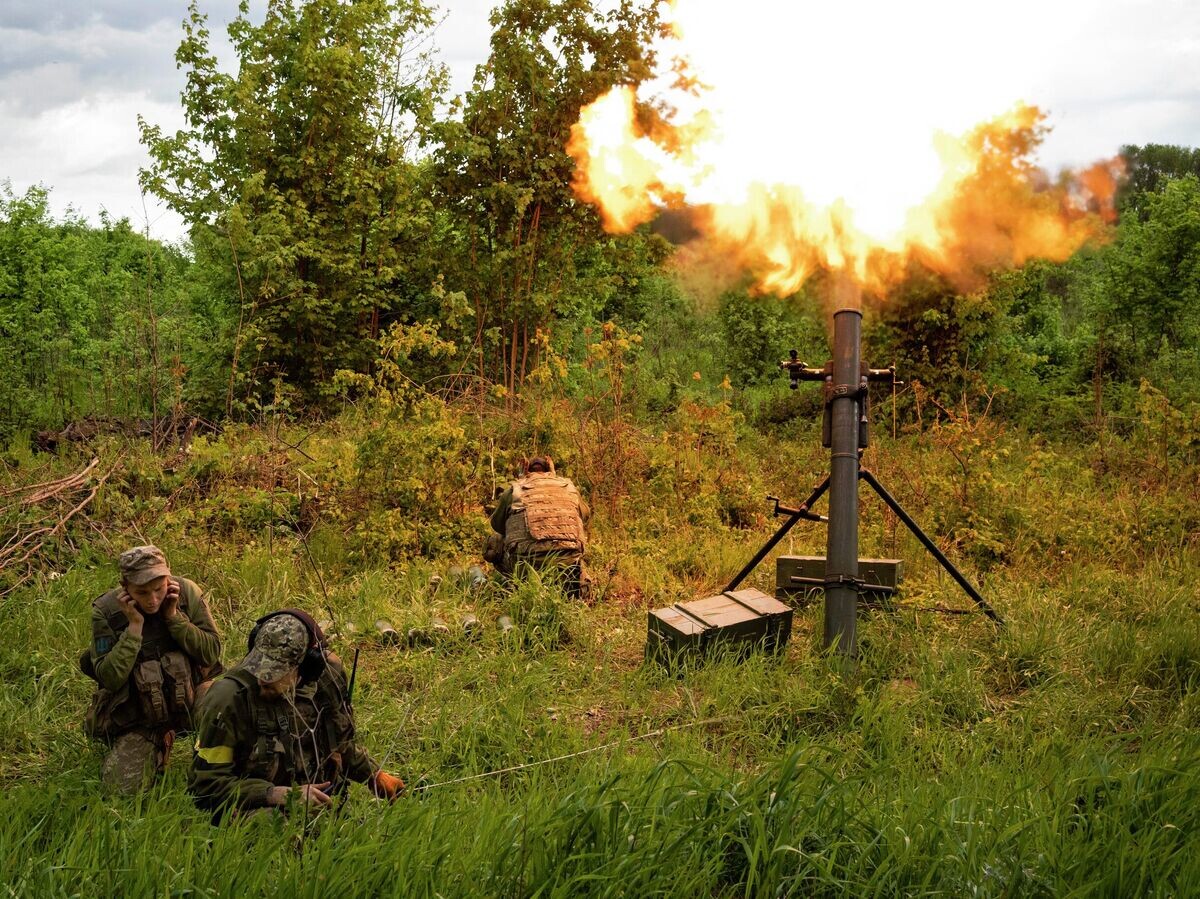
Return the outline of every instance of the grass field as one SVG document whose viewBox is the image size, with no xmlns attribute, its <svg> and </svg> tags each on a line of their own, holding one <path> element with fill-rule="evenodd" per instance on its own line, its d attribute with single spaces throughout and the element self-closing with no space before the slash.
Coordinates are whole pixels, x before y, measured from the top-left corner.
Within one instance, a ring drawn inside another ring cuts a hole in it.
<svg viewBox="0 0 1200 899">
<path fill-rule="evenodd" d="M 790 646 L 782 658 L 722 659 L 678 676 L 641 665 L 646 609 L 717 589 L 771 532 L 760 497 L 769 490 L 794 501 L 820 476 L 822 455 L 809 433 L 745 434 L 734 443 L 641 430 L 624 434 L 638 456 L 616 498 L 593 482 L 593 562 L 602 599 L 590 608 L 566 603 L 551 582 L 472 591 L 449 577 L 432 593 L 430 577 L 471 560 L 467 550 L 484 527 L 478 501 L 428 523 L 414 500 L 414 528 L 464 535 L 441 554 L 378 550 L 357 531 L 351 491 L 330 487 L 364 432 L 327 424 L 297 453 L 277 452 L 301 433 L 231 432 L 178 460 L 158 460 L 135 448 L 91 511 L 0 602 L 0 888 L 13 896 L 440 895 L 1195 895 L 1200 893 L 1200 501 L 1195 468 L 1148 468 L 1135 441 L 1099 447 L 1061 447 L 1002 430 L 910 433 L 869 451 L 867 461 L 980 583 L 1008 624 L 998 631 L 980 616 L 942 616 L 912 607 L 969 604 L 874 501 L 864 503 L 863 554 L 905 558 L 906 589 L 897 611 L 860 614 L 861 661 L 845 670 L 819 653 L 820 605 L 799 610 Z M 166 547 L 175 569 L 205 585 L 225 638 L 225 662 L 240 658 L 249 624 L 263 611 L 297 602 L 339 625 L 334 647 L 347 659 L 361 649 L 356 705 L 363 742 L 414 788 L 394 806 L 375 802 L 358 786 L 336 814 L 212 827 L 183 792 L 191 741 L 180 740 L 167 778 L 140 799 L 106 798 L 99 788 L 100 751 L 79 729 L 91 684 L 74 667 L 88 639 L 88 604 L 113 583 L 115 551 L 146 538 Z M 484 635 L 409 651 L 380 643 L 372 622 L 386 616 L 402 631 L 439 614 L 452 623 L 472 611 L 488 625 Z M 294 523 L 305 478 L 322 486 L 322 513 L 301 539 Z M 822 553 L 824 534 L 808 526 L 780 549 Z M 8 478 L 46 479 L 45 462 L 20 458 Z M 461 481 L 485 495 L 493 463 L 478 462 Z M 576 473 L 600 483 L 598 457 L 578 452 Z M 766 562 L 750 582 L 769 591 L 774 566 Z M 502 613 L 519 622 L 507 638 L 493 624 Z M 464 778 L 550 759 L 558 760 L 489 777 Z"/>
</svg>

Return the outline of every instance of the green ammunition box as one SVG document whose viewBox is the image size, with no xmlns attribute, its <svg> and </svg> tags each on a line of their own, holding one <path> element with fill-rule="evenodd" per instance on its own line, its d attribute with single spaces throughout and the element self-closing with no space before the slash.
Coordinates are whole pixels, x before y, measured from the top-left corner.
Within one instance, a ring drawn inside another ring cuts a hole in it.
<svg viewBox="0 0 1200 899">
<path fill-rule="evenodd" d="M 648 630 L 645 654 L 647 660 L 669 664 L 686 659 L 697 661 L 710 654 L 719 646 L 745 653 L 759 648 L 776 653 L 782 651 L 791 635 L 792 611 L 790 607 L 757 590 L 745 589 L 649 611 L 648 616 Z"/>
<path fill-rule="evenodd" d="M 776 562 L 776 599 L 792 601 L 799 606 L 822 598 L 826 564 L 825 556 L 779 556 Z M 889 588 L 884 590 L 864 589 L 859 596 L 863 603 L 870 605 L 887 605 L 901 583 L 902 577 L 902 561 L 897 559 L 859 559 L 859 578 L 865 585 Z"/>
</svg>

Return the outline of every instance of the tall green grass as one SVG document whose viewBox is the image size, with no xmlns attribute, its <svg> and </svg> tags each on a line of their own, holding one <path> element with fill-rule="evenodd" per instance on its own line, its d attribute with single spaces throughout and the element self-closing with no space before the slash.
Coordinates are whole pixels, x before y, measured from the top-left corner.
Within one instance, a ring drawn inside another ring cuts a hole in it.
<svg viewBox="0 0 1200 899">
<path fill-rule="evenodd" d="M 1194 835 L 1200 796 L 1195 777 L 1200 747 L 1193 741 L 1161 745 L 1137 755 L 1074 753 L 1030 758 L 1027 770 L 1009 767 L 1018 759 L 972 759 L 973 763 L 914 776 L 906 767 L 833 753 L 813 744 L 791 750 L 755 774 L 740 775 L 692 762 L 656 759 L 656 751 L 641 749 L 471 787 L 434 789 L 390 807 L 353 796 L 340 810 L 312 819 L 256 819 L 216 828 L 186 803 L 178 774 L 142 798 L 116 802 L 99 797 L 92 779 L 20 786 L 8 792 L 0 833 L 5 866 L 0 883 L 12 895 L 167 895 L 428 896 L 451 895 L 889 895 L 919 893 L 958 895 L 1189 895 L 1200 885 L 1200 862 Z"/>
<path fill-rule="evenodd" d="M 1200 555 L 1195 541 L 1170 536 L 1154 546 L 1110 505 L 1135 489 L 1117 477 L 1097 480 L 1081 455 L 1047 449 L 1033 468 L 1024 437 L 1001 437 L 973 492 L 976 518 L 960 519 L 952 459 L 924 435 L 891 442 L 876 466 L 892 465 L 888 480 L 973 575 L 1009 623 L 999 631 L 979 616 L 945 617 L 916 608 L 967 603 L 880 510 L 866 503 L 863 554 L 899 554 L 907 563 L 906 590 L 896 610 L 860 614 L 862 657 L 852 669 L 833 665 L 819 652 L 820 607 L 797 611 L 790 648 L 780 658 L 720 659 L 676 673 L 642 665 L 646 609 L 718 589 L 768 532 L 768 521 L 748 531 L 695 517 L 702 502 L 677 490 L 706 458 L 684 447 L 677 469 L 658 468 L 620 507 L 595 521 L 593 555 L 602 603 L 589 609 L 566 601 L 550 578 L 470 591 L 446 569 L 468 555 L 344 564 L 347 534 L 322 523 L 302 541 L 284 517 L 264 529 L 216 532 L 170 510 L 130 525 L 182 482 L 138 457 L 138 479 L 107 500 L 104 536 L 93 530 L 0 602 L 0 896 L 865 895 L 1190 895 L 1200 892 Z M 190 741 L 180 740 L 166 778 L 141 798 L 105 797 L 98 782 L 102 749 L 86 741 L 79 727 L 92 685 L 74 667 L 88 640 L 89 602 L 113 584 L 112 549 L 144 538 L 164 544 L 177 570 L 206 586 L 233 663 L 256 616 L 295 603 L 336 624 L 333 646 L 347 662 L 360 650 L 356 709 L 364 744 L 414 788 L 395 805 L 378 804 L 357 786 L 337 813 L 212 826 L 183 792 Z M 818 464 L 817 454 L 781 439 L 750 436 L 740 464 L 763 463 L 750 484 L 792 497 Z M 373 621 L 386 617 L 401 631 L 427 625 L 435 614 L 448 621 L 453 635 L 421 649 L 393 647 L 375 638 Z M 1137 519 L 1168 526 L 1175 497 L 1164 485 L 1146 484 Z M 971 555 L 967 528 L 1002 535 L 1006 554 Z M 821 532 L 798 528 L 785 551 L 821 552 Z M 222 497 L 236 494 L 242 460 L 210 487 Z M 468 612 L 484 620 L 485 632 L 473 641 L 457 631 Z M 770 590 L 770 561 L 750 581 Z M 507 636 L 494 625 L 506 613 L 518 623 Z M 236 446 L 212 446 L 207 455 L 236 454 Z"/>
</svg>

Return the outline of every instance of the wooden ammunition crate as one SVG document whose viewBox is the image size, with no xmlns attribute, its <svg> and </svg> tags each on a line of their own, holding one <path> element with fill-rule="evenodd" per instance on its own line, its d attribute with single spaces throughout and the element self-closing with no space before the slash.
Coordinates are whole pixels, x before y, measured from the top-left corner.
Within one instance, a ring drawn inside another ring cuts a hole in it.
<svg viewBox="0 0 1200 899">
<path fill-rule="evenodd" d="M 825 576 L 826 558 L 818 556 L 779 556 L 776 562 L 776 599 L 792 601 L 800 606 L 823 597 L 823 588 L 820 584 L 796 583 L 791 578 L 798 577 L 823 580 Z M 897 559 L 859 559 L 859 578 L 865 583 L 898 589 L 902 579 L 902 561 Z M 892 594 L 887 592 L 863 590 L 859 598 L 868 605 L 888 605 Z"/>
<path fill-rule="evenodd" d="M 755 589 L 743 589 L 650 611 L 648 615 L 648 633 L 645 653 L 647 660 L 671 664 L 680 660 L 699 660 L 720 647 L 747 652 L 760 648 L 777 653 L 783 650 L 790 636 L 793 610 L 783 603 Z"/>
</svg>

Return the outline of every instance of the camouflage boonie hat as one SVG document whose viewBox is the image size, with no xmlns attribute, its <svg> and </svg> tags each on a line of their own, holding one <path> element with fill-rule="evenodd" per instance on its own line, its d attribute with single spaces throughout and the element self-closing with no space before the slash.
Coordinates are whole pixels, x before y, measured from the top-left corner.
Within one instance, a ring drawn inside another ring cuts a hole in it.
<svg viewBox="0 0 1200 899">
<path fill-rule="evenodd" d="M 135 547 L 124 552 L 119 557 L 118 563 L 122 580 L 138 586 L 144 585 L 162 576 L 169 576 L 171 572 L 163 553 L 158 547 L 151 545 Z"/>
<path fill-rule="evenodd" d="M 300 619 L 290 614 L 280 614 L 267 620 L 260 628 L 251 651 L 242 662 L 242 667 L 265 683 L 275 681 L 291 669 L 298 667 L 308 648 L 310 640 L 308 629 Z"/>
</svg>

